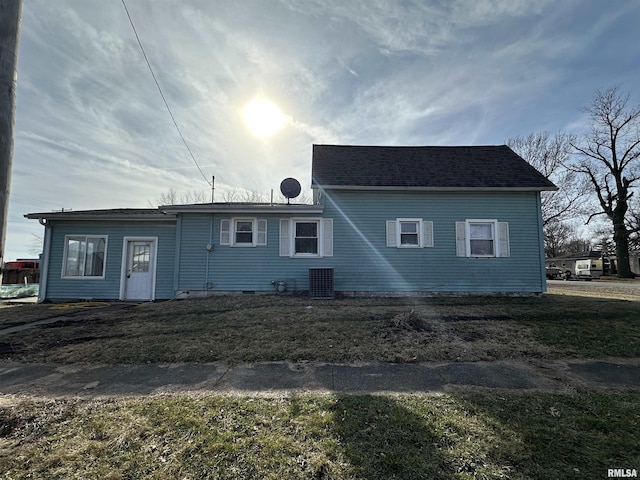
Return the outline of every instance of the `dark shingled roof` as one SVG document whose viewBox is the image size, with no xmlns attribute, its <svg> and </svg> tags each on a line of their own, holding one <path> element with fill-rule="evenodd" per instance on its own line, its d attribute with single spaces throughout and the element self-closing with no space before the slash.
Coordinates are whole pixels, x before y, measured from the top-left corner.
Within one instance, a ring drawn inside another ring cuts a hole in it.
<svg viewBox="0 0 640 480">
<path fill-rule="evenodd" d="M 555 185 L 546 178 L 506 145 L 497 146 L 364 146 L 313 145 L 312 185 L 326 187 L 402 187 L 434 189 L 556 190 Z"/>
</svg>

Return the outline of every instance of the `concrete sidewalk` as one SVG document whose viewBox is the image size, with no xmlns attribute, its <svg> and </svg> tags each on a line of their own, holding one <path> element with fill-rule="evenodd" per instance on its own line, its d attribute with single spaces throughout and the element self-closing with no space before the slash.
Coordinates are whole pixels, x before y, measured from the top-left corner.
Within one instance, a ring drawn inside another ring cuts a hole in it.
<svg viewBox="0 0 640 480">
<path fill-rule="evenodd" d="M 427 364 L 399 364 L 371 363 L 359 365 L 344 365 L 273 362 L 229 367 L 221 364 L 77 365 L 23 364 L 12 362 L 0 362 L 0 394 L 14 394 L 60 396 L 134 396 L 173 392 L 253 393 L 316 392 L 359 393 L 392 392 L 442 392 L 461 387 L 483 387 L 499 389 L 561 391 L 584 387 L 611 389 L 640 389 L 640 359 L 614 359 L 605 361 L 538 361 L 534 364 L 514 361 L 492 362 Z"/>
</svg>

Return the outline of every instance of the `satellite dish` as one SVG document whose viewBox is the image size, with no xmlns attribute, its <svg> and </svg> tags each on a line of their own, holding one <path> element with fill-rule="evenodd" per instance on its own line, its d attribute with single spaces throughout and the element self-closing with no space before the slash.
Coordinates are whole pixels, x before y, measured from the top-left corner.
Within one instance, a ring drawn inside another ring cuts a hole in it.
<svg viewBox="0 0 640 480">
<path fill-rule="evenodd" d="M 286 178 L 281 182 L 280 187 L 281 192 L 287 199 L 288 205 L 290 199 L 295 198 L 301 193 L 301 185 L 296 179 L 292 178 Z"/>
</svg>

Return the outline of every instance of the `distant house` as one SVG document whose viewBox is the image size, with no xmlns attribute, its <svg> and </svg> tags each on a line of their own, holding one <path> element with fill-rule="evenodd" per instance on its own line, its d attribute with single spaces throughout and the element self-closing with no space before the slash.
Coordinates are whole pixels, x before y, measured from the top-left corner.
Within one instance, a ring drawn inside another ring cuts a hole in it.
<svg viewBox="0 0 640 480">
<path fill-rule="evenodd" d="M 556 257 L 548 258 L 545 261 L 546 268 L 555 270 L 558 273 L 565 279 L 590 277 L 595 278 L 613 273 L 611 268 L 615 269 L 615 263 L 611 262 L 609 257 L 603 256 L 602 251 L 587 251 L 583 252 L 576 252 L 564 254 Z"/>
<path fill-rule="evenodd" d="M 583 260 L 589 260 L 591 267 L 605 276 L 617 274 L 617 258 L 613 255 L 608 255 L 601 251 L 597 250 L 583 252 L 574 252 L 555 257 L 547 258 L 544 263 L 548 267 L 552 267 L 559 268 L 563 273 L 567 272 L 571 273 L 575 271 L 576 262 Z M 629 261 L 631 270 L 635 275 L 640 275 L 640 252 L 634 251 L 629 251 Z"/>
<path fill-rule="evenodd" d="M 540 199 L 540 192 L 557 188 L 506 146 L 442 147 L 398 147 L 314 145 L 312 171 L 313 205 L 228 203 L 168 205 L 152 209 L 125 209 L 35 213 L 25 215 L 46 225 L 40 300 L 84 299 L 149 300 L 233 292 L 255 293 L 309 291 L 314 296 L 331 296 L 334 291 L 349 295 L 421 294 L 438 292 L 481 293 L 540 293 L 546 290 Z"/>
</svg>

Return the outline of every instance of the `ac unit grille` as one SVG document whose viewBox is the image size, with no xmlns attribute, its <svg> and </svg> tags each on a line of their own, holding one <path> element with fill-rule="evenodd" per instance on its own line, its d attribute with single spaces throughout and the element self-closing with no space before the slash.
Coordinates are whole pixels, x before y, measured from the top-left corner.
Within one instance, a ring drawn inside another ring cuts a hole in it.
<svg viewBox="0 0 640 480">
<path fill-rule="evenodd" d="M 330 299 L 334 298 L 334 268 L 309 268 L 309 289 L 310 297 L 316 299 Z"/>
</svg>

